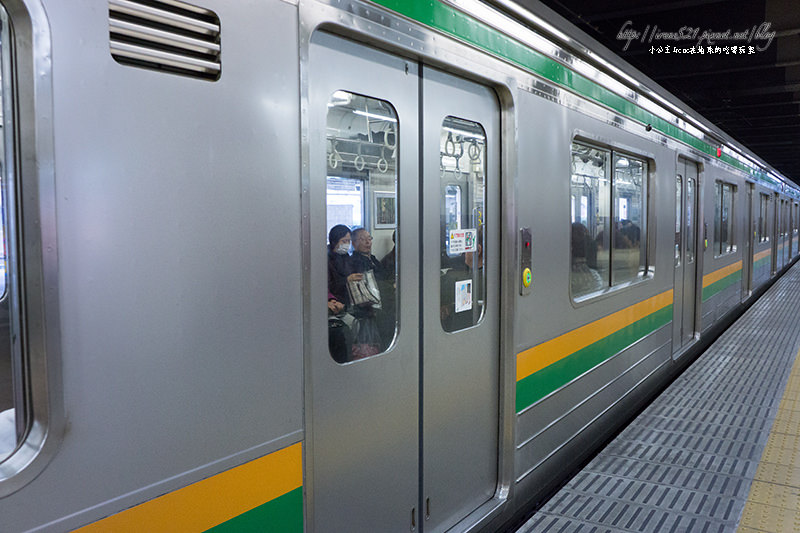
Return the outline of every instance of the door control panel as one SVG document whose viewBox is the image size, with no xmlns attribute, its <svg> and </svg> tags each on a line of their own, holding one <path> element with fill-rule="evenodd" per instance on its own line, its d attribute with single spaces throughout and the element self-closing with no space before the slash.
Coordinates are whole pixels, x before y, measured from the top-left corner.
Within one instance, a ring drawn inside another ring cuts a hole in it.
<svg viewBox="0 0 800 533">
<path fill-rule="evenodd" d="M 524 296 L 530 294 L 533 281 L 532 266 L 532 240 L 530 228 L 525 227 L 520 229 L 520 266 L 519 270 L 520 280 L 520 294 Z"/>
</svg>

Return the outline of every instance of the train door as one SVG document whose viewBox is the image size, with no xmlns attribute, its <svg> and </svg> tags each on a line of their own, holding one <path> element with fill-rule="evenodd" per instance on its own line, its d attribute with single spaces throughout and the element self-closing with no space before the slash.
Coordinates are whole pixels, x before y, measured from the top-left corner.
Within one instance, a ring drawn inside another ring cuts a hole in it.
<svg viewBox="0 0 800 533">
<path fill-rule="evenodd" d="M 788 266 L 791 256 L 790 223 L 790 210 L 791 202 L 787 198 L 783 203 L 782 230 L 782 240 L 784 248 L 782 256 L 783 258 L 782 266 Z"/>
<path fill-rule="evenodd" d="M 780 231 L 779 227 L 780 199 L 778 194 L 775 192 L 773 196 L 775 209 L 772 217 L 771 226 L 772 243 L 771 247 L 772 251 L 771 258 L 771 274 L 775 274 L 779 269 L 779 264 L 778 253 L 780 252 L 779 243 Z"/>
<path fill-rule="evenodd" d="M 755 231 L 754 218 L 754 205 L 755 185 L 752 183 L 746 183 L 746 204 L 744 228 L 745 228 L 744 244 L 743 279 L 743 285 L 742 300 L 748 299 L 752 292 L 753 267 L 754 259 L 754 235 Z"/>
<path fill-rule="evenodd" d="M 677 354 L 695 340 L 697 300 L 698 268 L 697 238 L 698 228 L 697 219 L 698 197 L 698 167 L 694 162 L 679 158 L 676 180 L 675 259 L 673 352 Z"/>
<path fill-rule="evenodd" d="M 497 483 L 499 395 L 499 244 L 498 107 L 490 90 L 454 77 L 419 68 L 417 63 L 322 32 L 313 34 L 309 51 L 309 228 L 310 256 L 309 333 L 306 375 L 306 470 L 308 531 L 438 531 L 451 526 L 493 497 Z M 336 272 L 371 243 L 372 251 L 395 236 L 394 266 L 373 264 L 352 281 L 346 271 Z M 458 213 L 447 231 L 448 270 L 443 272 L 442 238 L 449 209 Z M 352 256 L 348 259 L 340 225 L 364 226 L 369 232 L 350 233 Z M 448 322 L 454 329 L 442 329 L 447 312 Z M 347 298 L 345 310 L 336 304 Z M 452 177 L 455 183 L 440 186 Z"/>
<path fill-rule="evenodd" d="M 498 475 L 499 351 L 499 107 L 493 91 L 483 86 L 428 68 L 423 68 L 423 227 L 422 235 L 423 325 L 422 370 L 423 392 L 422 456 L 423 460 L 422 493 L 426 532 L 446 530 L 494 496 Z"/>
</svg>

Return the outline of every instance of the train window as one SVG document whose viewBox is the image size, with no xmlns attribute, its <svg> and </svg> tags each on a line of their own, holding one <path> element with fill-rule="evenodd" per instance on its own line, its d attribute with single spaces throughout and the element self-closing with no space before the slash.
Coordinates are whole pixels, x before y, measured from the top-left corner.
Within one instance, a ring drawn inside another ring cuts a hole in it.
<svg viewBox="0 0 800 533">
<path fill-rule="evenodd" d="M 328 104 L 327 121 L 327 188 L 326 201 L 328 233 L 328 326 L 330 355 L 337 363 L 345 363 L 384 353 L 393 345 L 398 325 L 397 297 L 398 283 L 394 244 L 396 240 L 397 194 L 398 119 L 394 108 L 389 102 L 340 90 L 334 92 Z M 373 198 L 374 204 L 366 200 Z"/>
<path fill-rule="evenodd" d="M 789 213 L 788 206 L 788 202 L 782 199 L 782 211 L 783 215 L 782 228 L 782 236 L 785 237 L 788 235 L 788 227 L 789 223 L 788 218 Z"/>
<path fill-rule="evenodd" d="M 715 186 L 716 193 L 715 200 L 714 250 L 715 256 L 719 256 L 736 251 L 733 219 L 734 221 L 734 204 L 735 186 L 724 182 L 716 181 Z"/>
<path fill-rule="evenodd" d="M 462 210 L 461 201 L 461 185 L 446 184 L 445 187 L 444 206 L 445 218 L 444 222 L 446 230 L 449 232 L 450 229 L 461 229 L 461 223 Z M 459 253 L 450 253 L 449 247 L 449 233 L 444 236 L 448 241 L 445 247 L 449 257 L 456 257 Z"/>
<path fill-rule="evenodd" d="M 610 158 L 610 152 L 575 143 L 573 145 L 572 156 L 571 196 L 575 199 L 573 203 L 571 229 L 571 290 L 574 298 L 579 298 L 606 288 L 609 283 L 610 247 L 610 186 L 607 178 Z"/>
<path fill-rule="evenodd" d="M 767 229 L 769 195 L 760 193 L 759 206 L 759 212 L 756 232 L 757 242 L 761 243 L 769 241 L 769 235 Z"/>
<path fill-rule="evenodd" d="M 682 216 L 682 178 L 679 174 L 676 179 L 676 205 L 675 228 L 675 267 L 680 266 L 681 262 L 681 240 L 682 234 L 681 230 Z"/>
<path fill-rule="evenodd" d="M 329 174 L 327 178 L 327 231 L 337 224 L 343 224 L 352 228 L 364 226 L 365 189 L 366 180 L 359 178 L 350 178 L 337 176 Z"/>
<path fill-rule="evenodd" d="M 486 139 L 485 131 L 479 123 L 448 116 L 443 121 L 440 140 L 441 220 L 441 238 L 440 317 L 442 328 L 449 333 L 476 325 L 484 315 L 486 279 L 483 266 L 484 246 L 497 244 L 484 243 Z"/>
<path fill-rule="evenodd" d="M 692 212 L 695 208 L 696 180 L 692 178 L 688 178 L 686 184 L 687 188 L 686 195 L 686 222 L 687 232 L 686 255 L 686 261 L 689 265 L 695 261 L 696 249 L 696 240 L 694 236 L 694 217 Z"/>
<path fill-rule="evenodd" d="M 643 159 L 575 142 L 572 146 L 571 181 L 571 262 L 570 285 L 573 299 L 580 300 L 613 287 L 627 284 L 643 278 L 647 272 L 647 189 L 648 163 Z M 676 195 L 680 194 L 681 181 L 676 184 Z M 676 262 L 680 260 L 676 254 Z"/>
<path fill-rule="evenodd" d="M 611 235 L 612 277 L 612 286 L 636 280 L 644 271 L 646 254 L 645 241 L 642 237 L 644 222 L 644 183 L 647 172 L 647 165 L 644 161 L 621 155 L 614 154 L 614 177 L 612 185 L 614 200 L 612 208 L 614 230 Z"/>
</svg>

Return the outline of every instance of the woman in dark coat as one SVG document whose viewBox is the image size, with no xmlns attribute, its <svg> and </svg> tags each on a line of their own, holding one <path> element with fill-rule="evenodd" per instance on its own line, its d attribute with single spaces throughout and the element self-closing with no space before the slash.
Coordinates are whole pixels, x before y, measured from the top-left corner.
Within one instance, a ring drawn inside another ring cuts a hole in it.
<svg viewBox="0 0 800 533">
<path fill-rule="evenodd" d="M 328 260 L 328 311 L 329 351 L 334 360 L 340 363 L 344 363 L 351 359 L 352 345 L 352 333 L 349 325 L 343 318 L 347 316 L 345 312 L 349 303 L 349 297 L 347 289 L 347 277 L 350 273 L 350 260 L 349 251 L 351 243 L 350 229 L 344 225 L 336 225 L 329 231 Z"/>
<path fill-rule="evenodd" d="M 337 312 L 348 306 L 349 302 L 349 297 L 347 289 L 347 277 L 352 273 L 350 263 L 349 251 L 351 244 L 351 235 L 350 230 L 347 226 L 339 224 L 333 227 L 329 233 L 328 256 L 328 275 L 329 309 L 331 306 L 331 299 L 339 304 L 340 308 Z"/>
</svg>

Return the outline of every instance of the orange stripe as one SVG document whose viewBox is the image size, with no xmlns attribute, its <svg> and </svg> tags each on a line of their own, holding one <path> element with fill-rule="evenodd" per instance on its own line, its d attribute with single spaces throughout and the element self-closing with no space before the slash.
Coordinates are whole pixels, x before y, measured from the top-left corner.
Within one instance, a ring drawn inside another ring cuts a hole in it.
<svg viewBox="0 0 800 533">
<path fill-rule="evenodd" d="M 175 533 L 204 531 L 231 519 L 302 486 L 302 442 L 156 498 L 76 530 L 81 533 L 116 533 L 165 532 Z"/>
<path fill-rule="evenodd" d="M 742 260 L 717 270 L 703 277 L 703 286 L 704 288 L 716 282 L 729 275 L 741 270 L 742 266 Z"/>
<path fill-rule="evenodd" d="M 771 255 L 771 249 L 766 249 L 761 252 L 757 253 L 753 258 L 754 262 L 759 260 L 767 256 Z"/>
<path fill-rule="evenodd" d="M 665 292 L 569 332 L 519 353 L 517 357 L 517 382 L 546 367 L 566 357 L 655 312 L 672 303 L 674 291 L 670 290 Z"/>
</svg>

